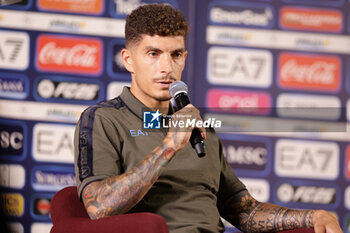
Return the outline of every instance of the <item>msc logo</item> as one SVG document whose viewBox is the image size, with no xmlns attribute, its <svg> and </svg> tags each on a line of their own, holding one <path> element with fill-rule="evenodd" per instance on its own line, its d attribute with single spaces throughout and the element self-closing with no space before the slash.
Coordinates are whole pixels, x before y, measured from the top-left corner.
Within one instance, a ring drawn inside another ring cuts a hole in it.
<svg viewBox="0 0 350 233">
<path fill-rule="evenodd" d="M 253 171 L 257 171 L 259 172 L 267 170 L 268 156 L 268 147 L 265 142 L 257 141 L 250 141 L 253 139 L 248 139 L 244 141 L 237 139 L 222 139 L 223 147 L 223 151 L 227 161 L 231 167 L 237 170 L 237 174 L 241 174 L 241 170 L 245 170 L 250 173 Z"/>
<path fill-rule="evenodd" d="M 28 34 L 21 32 L 0 31 L 0 68 L 11 69 L 23 70 L 27 68 L 29 64 L 29 38 Z"/>
<path fill-rule="evenodd" d="M 146 129 L 159 129 L 161 125 L 161 114 L 158 109 L 156 112 L 144 112 L 143 115 L 143 128 Z"/>
<path fill-rule="evenodd" d="M 208 68 L 207 73 L 208 81 L 213 84 L 217 84 L 241 86 L 264 88 L 270 87 L 272 80 L 272 65 L 273 61 L 271 52 L 264 50 L 243 49 L 220 47 L 211 47 L 208 51 L 208 62 L 207 60 Z"/>
<path fill-rule="evenodd" d="M 277 191 L 277 197 L 280 202 L 289 203 L 293 203 L 300 204 L 301 206 L 305 203 L 310 204 L 333 205 L 337 202 L 336 198 L 336 194 L 337 190 L 335 187 L 327 187 L 312 185 L 292 185 L 288 183 L 283 183 L 278 186 Z"/>
<path fill-rule="evenodd" d="M 9 159 L 13 159 L 17 160 L 22 158 L 24 156 L 25 152 L 24 148 L 26 143 L 26 141 L 24 135 L 26 135 L 26 128 L 24 124 L 20 123 L 17 124 L 13 121 L 7 122 L 9 121 L 0 121 L 0 153 L 1 157 L 3 156 Z"/>
<path fill-rule="evenodd" d="M 332 180 L 337 178 L 339 174 L 339 149 L 338 144 L 332 142 L 314 141 L 291 140 L 287 139 L 282 139 L 277 141 L 275 148 L 275 170 L 278 175 L 284 177 L 293 177 L 319 179 Z"/>
</svg>

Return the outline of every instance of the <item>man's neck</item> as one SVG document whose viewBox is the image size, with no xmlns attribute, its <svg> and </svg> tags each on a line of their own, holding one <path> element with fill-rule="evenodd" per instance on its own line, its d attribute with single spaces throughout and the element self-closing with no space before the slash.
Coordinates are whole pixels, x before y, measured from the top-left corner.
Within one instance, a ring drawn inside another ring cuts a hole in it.
<svg viewBox="0 0 350 233">
<path fill-rule="evenodd" d="M 171 101 L 159 101 L 153 100 L 155 101 L 150 101 L 146 103 L 143 102 L 147 107 L 155 111 L 159 109 L 159 111 L 163 114 L 168 114 L 169 108 L 169 102 Z"/>
<path fill-rule="evenodd" d="M 135 97 L 136 98 L 147 107 L 155 111 L 159 110 L 162 114 L 168 114 L 169 108 L 170 100 L 165 100 L 163 101 L 157 100 L 149 96 L 143 95 L 139 96 L 139 95 L 133 92 L 132 88 L 130 88 L 130 91 Z"/>
</svg>

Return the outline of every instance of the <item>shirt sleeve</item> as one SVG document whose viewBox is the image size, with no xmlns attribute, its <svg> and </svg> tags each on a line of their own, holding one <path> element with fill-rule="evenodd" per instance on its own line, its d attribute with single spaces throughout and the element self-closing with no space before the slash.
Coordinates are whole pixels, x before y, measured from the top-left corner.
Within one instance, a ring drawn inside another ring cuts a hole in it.
<svg viewBox="0 0 350 233">
<path fill-rule="evenodd" d="M 246 189 L 245 185 L 241 182 L 227 162 L 225 157 L 224 157 L 222 145 L 221 140 L 219 143 L 219 150 L 221 162 L 221 169 L 220 182 L 219 189 L 217 197 L 218 197 L 217 205 L 220 212 L 221 214 L 225 206 L 225 205 L 230 198 L 239 192 Z"/>
<path fill-rule="evenodd" d="M 102 108 L 98 109 L 89 108 L 83 112 L 79 121 L 76 127 L 74 141 L 75 168 L 78 193 L 80 199 L 83 190 L 89 183 L 107 178 L 107 177 L 116 176 L 122 173 L 122 170 L 120 160 L 120 139 L 117 128 L 102 114 L 103 110 Z"/>
</svg>

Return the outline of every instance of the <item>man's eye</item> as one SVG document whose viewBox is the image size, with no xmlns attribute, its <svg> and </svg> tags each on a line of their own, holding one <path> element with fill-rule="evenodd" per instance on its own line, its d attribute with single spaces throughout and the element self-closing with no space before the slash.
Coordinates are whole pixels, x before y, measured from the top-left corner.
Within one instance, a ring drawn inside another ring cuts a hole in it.
<svg viewBox="0 0 350 233">
<path fill-rule="evenodd" d="M 181 52 L 177 52 L 172 55 L 175 57 L 181 57 L 182 55 L 182 53 Z"/>
<path fill-rule="evenodd" d="M 151 57 L 156 56 L 157 56 L 157 53 L 155 52 L 151 52 L 150 51 L 149 56 L 153 56 Z"/>
</svg>

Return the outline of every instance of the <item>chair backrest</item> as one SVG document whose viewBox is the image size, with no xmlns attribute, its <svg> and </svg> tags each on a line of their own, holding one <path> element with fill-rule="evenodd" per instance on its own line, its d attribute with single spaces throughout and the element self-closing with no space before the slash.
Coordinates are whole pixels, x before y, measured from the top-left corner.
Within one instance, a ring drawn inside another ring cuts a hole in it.
<svg viewBox="0 0 350 233">
<path fill-rule="evenodd" d="M 58 221 L 60 221 L 68 218 L 77 217 L 89 218 L 87 213 L 83 204 L 79 199 L 76 186 L 68 186 L 57 192 L 54 196 L 51 201 L 51 218 L 54 225 Z"/>
</svg>

